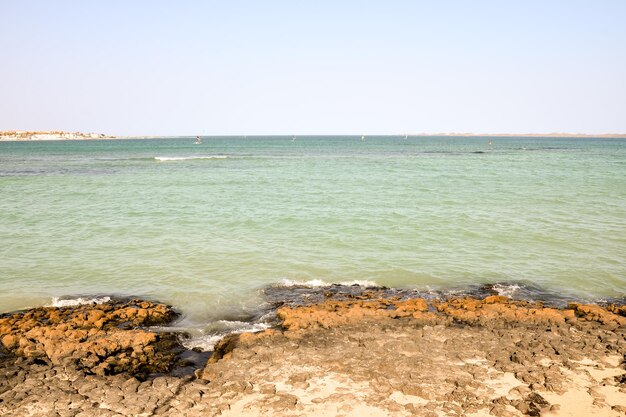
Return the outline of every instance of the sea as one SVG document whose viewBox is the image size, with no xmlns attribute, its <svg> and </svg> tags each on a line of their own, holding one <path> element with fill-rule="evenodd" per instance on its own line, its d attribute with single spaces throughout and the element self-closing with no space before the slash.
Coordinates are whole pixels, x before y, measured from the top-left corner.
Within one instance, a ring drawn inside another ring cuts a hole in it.
<svg viewBox="0 0 626 417">
<path fill-rule="evenodd" d="M 600 302 L 626 297 L 626 139 L 602 138 L 359 136 L 275 136 L 203 137 L 200 145 L 191 137 L 112 140 L 0 142 L 0 313 L 36 306 L 100 302 L 115 297 L 138 296 L 172 304 L 182 315 L 176 326 L 190 332 L 190 345 L 207 349 L 224 332 L 254 330 L 268 325 L 259 313 L 268 302 L 268 294 L 281 295 L 305 289 L 385 287 L 438 295 L 482 288 L 512 296 Z"/>
</svg>

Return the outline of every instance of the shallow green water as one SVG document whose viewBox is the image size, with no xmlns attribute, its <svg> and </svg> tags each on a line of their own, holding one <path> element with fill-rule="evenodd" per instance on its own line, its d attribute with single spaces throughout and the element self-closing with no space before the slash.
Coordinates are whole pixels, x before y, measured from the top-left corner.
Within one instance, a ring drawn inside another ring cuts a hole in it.
<svg viewBox="0 0 626 417">
<path fill-rule="evenodd" d="M 365 280 L 388 286 L 438 288 L 484 282 L 527 282 L 582 298 L 622 296 L 626 293 L 626 140 L 606 139 L 494 138 L 491 146 L 485 138 L 366 137 L 275 137 L 215 138 L 194 146 L 192 138 L 141 140 L 0 143 L 0 311 L 49 303 L 54 296 L 105 294 L 147 295 L 180 307 L 193 322 L 210 320 L 258 303 L 258 289 L 284 280 L 338 282 Z"/>
</svg>

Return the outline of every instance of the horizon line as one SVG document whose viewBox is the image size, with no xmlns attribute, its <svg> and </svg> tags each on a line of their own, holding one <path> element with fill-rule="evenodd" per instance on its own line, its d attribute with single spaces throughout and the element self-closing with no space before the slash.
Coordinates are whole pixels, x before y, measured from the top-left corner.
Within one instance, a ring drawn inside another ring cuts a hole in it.
<svg viewBox="0 0 626 417">
<path fill-rule="evenodd" d="M 57 130 L 0 130 L 0 138 L 10 138 L 14 134 L 27 133 L 31 135 L 39 135 L 44 134 L 53 135 L 58 134 L 99 135 L 102 139 L 145 138 L 163 138 L 194 137 L 198 136 L 207 137 L 247 137 L 290 136 L 312 137 L 315 136 L 341 136 L 346 137 L 357 136 L 387 136 L 392 137 L 396 136 L 419 137 L 578 137 L 601 138 L 626 138 L 626 133 L 604 132 L 606 133 L 578 133 L 566 132 L 532 133 L 528 132 L 524 133 L 484 133 L 462 132 L 420 132 L 414 133 L 406 132 L 384 133 L 345 133 L 341 134 L 331 133 L 320 134 L 312 133 L 259 133 L 247 134 L 243 133 L 233 134 L 183 133 L 185 134 L 127 134 L 117 135 L 113 134 L 75 131 Z"/>
<path fill-rule="evenodd" d="M 229 134 L 207 134 L 203 133 L 185 134 L 174 134 L 160 135 L 156 134 L 144 135 L 110 135 L 119 138 L 157 138 L 194 137 L 198 136 L 209 137 L 256 137 L 279 136 L 299 136 L 303 137 L 322 136 L 341 136 L 345 137 L 358 136 L 398 136 L 421 137 L 596 137 L 601 138 L 626 137 L 626 133 L 600 133 L 596 134 L 588 133 L 575 133 L 563 132 L 541 133 L 465 133 L 461 132 L 439 133 L 431 133 L 421 132 L 419 133 L 344 133 L 340 134 L 326 133 L 322 134 L 314 133 L 279 133 Z"/>
</svg>

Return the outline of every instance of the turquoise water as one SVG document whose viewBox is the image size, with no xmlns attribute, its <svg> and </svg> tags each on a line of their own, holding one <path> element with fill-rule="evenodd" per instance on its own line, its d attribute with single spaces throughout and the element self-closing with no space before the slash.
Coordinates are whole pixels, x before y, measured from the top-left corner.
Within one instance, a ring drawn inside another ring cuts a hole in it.
<svg viewBox="0 0 626 417">
<path fill-rule="evenodd" d="M 152 297 L 179 307 L 191 323 L 203 323 L 258 304 L 260 289 L 273 284 L 369 281 L 392 287 L 440 288 L 490 282 L 529 283 L 580 298 L 622 297 L 626 292 L 626 139 L 522 138 L 486 138 L 368 137 L 328 137 L 212 137 L 195 146 L 192 138 L 133 140 L 0 143 L 0 311 L 51 303 L 52 297 L 101 294 L 128 294 Z"/>
</svg>

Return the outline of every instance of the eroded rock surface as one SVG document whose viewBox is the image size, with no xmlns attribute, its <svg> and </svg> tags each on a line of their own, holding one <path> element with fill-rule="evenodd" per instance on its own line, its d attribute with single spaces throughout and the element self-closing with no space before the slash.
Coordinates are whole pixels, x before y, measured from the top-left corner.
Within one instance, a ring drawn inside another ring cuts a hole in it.
<svg viewBox="0 0 626 417">
<path fill-rule="evenodd" d="M 143 380 L 126 371 L 115 375 L 93 374 L 84 362 L 73 364 L 51 359 L 62 355 L 28 356 L 48 342 L 31 338 L 34 348 L 21 350 L 20 356 L 0 360 L 0 416 L 307 416 L 329 415 L 346 416 L 534 416 L 571 415 L 622 416 L 626 407 L 626 373 L 623 362 L 626 351 L 625 308 L 575 304 L 559 309 L 498 296 L 481 299 L 465 297 L 439 300 L 362 297 L 349 299 L 332 299 L 307 306 L 281 308 L 277 312 L 281 327 L 254 334 L 231 335 L 220 342 L 206 366 L 193 377 L 160 376 Z M 3 335 L 19 335 L 14 326 L 1 322 Z M 139 329 L 121 330 L 119 324 L 101 328 L 129 333 Z M 8 344 L 14 352 L 20 352 L 20 343 Z M 23 328 L 26 333 L 37 327 Z"/>
<path fill-rule="evenodd" d="M 164 372 L 168 370 L 176 353 L 177 340 L 174 335 L 149 331 L 140 327 L 169 323 L 177 316 L 172 308 L 166 305 L 136 299 L 125 301 L 117 301 L 96 305 L 87 305 L 67 307 L 43 307 L 0 317 L 0 343 L 5 350 L 17 356 L 55 365 L 74 365 L 94 374 L 105 375 L 123 372 L 136 374 L 141 373 Z"/>
<path fill-rule="evenodd" d="M 513 301 L 501 296 L 491 296 L 484 299 L 458 298 L 443 300 L 408 300 L 378 299 L 334 300 L 303 307 L 282 307 L 277 313 L 285 330 L 233 336 L 222 341 L 201 377 L 218 386 L 232 384 L 249 389 L 250 393 L 242 392 L 234 397 L 231 406 L 245 414 L 245 410 L 272 414 L 267 401 L 281 395 L 295 395 L 296 401 L 279 401 L 281 415 L 415 415 L 444 416 L 479 415 L 511 416 L 520 415 L 619 415 L 626 403 L 626 388 L 619 378 L 625 373 L 622 362 L 626 349 L 624 310 L 614 306 L 604 307 L 573 304 L 564 309 L 546 308 L 540 303 Z"/>
</svg>

